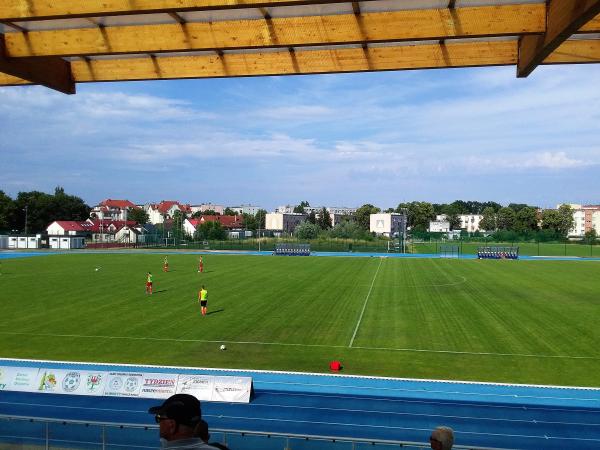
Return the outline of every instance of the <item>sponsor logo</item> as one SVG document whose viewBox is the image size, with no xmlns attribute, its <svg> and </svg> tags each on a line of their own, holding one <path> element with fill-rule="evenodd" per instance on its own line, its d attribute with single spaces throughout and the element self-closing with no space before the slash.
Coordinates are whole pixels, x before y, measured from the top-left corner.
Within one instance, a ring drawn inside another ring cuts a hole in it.
<svg viewBox="0 0 600 450">
<path fill-rule="evenodd" d="M 53 391 L 56 386 L 57 383 L 55 374 L 51 372 L 44 372 L 44 375 L 42 376 L 38 390 L 43 391 Z"/>
<path fill-rule="evenodd" d="M 138 388 L 139 384 L 138 378 L 134 377 L 128 377 L 125 382 L 125 391 L 131 393 L 135 391 Z"/>
<path fill-rule="evenodd" d="M 175 380 L 171 379 L 153 379 L 149 378 L 151 379 L 145 379 L 144 381 L 144 385 L 150 387 L 167 387 L 174 386 L 175 384 Z"/>
<path fill-rule="evenodd" d="M 63 380 L 62 385 L 64 392 L 72 392 L 76 390 L 80 385 L 81 377 L 79 372 L 69 372 Z"/>
<path fill-rule="evenodd" d="M 123 385 L 123 381 L 121 377 L 113 377 L 109 382 L 109 386 L 112 391 L 119 391 L 122 389 Z"/>
<path fill-rule="evenodd" d="M 90 374 L 87 376 L 86 387 L 87 392 L 92 393 L 96 392 L 102 384 L 103 374 Z"/>
</svg>

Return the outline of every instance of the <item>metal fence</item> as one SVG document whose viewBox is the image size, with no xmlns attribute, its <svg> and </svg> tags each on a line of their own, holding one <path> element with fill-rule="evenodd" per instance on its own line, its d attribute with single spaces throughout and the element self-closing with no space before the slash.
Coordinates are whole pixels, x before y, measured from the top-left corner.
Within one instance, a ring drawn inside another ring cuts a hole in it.
<svg viewBox="0 0 600 450">
<path fill-rule="evenodd" d="M 579 243 L 574 243 L 520 242 L 516 241 L 510 242 L 496 242 L 488 240 L 489 241 L 443 241 L 413 242 L 408 245 L 409 253 L 434 254 L 439 253 L 442 247 L 449 244 L 460 245 L 460 254 L 476 255 L 479 247 L 484 246 L 509 247 L 519 247 L 519 254 L 530 256 L 552 256 L 575 257 L 600 257 L 600 245 L 596 245 Z"/>
<path fill-rule="evenodd" d="M 160 449 L 157 425 L 145 425 L 111 423 L 5 416 L 0 415 L 0 450 L 67 450 L 115 450 Z M 226 445 L 232 450 L 343 450 L 390 449 L 423 450 L 431 448 L 429 443 L 402 441 L 359 439 L 344 437 L 257 432 L 251 431 L 212 429 L 210 442 L 218 442 Z M 456 445 L 452 448 L 460 450 L 470 450 L 474 447 Z M 481 447 L 476 447 L 479 450 L 503 450 Z"/>
</svg>

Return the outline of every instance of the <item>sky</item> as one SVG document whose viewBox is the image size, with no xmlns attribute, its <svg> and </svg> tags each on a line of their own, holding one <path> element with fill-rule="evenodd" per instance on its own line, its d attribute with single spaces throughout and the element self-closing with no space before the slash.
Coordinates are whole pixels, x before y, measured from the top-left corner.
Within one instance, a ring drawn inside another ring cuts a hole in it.
<svg viewBox="0 0 600 450">
<path fill-rule="evenodd" d="M 232 206 L 249 203 L 272 211 L 277 206 L 307 201 L 313 206 L 338 206 L 357 207 L 368 202 L 383 209 L 414 200 L 445 204 L 456 199 L 524 203 L 548 208 L 562 202 L 600 204 L 600 65 L 539 66 L 527 79 L 516 79 L 514 67 L 500 67 L 301 76 L 81 84 L 76 95 L 69 96 L 38 86 L 0 88 L 0 189 L 15 199 L 19 191 L 37 190 L 52 193 L 56 185 L 94 205 L 106 198 L 128 199 L 137 204 L 171 199 L 193 204 L 210 203 Z"/>
</svg>

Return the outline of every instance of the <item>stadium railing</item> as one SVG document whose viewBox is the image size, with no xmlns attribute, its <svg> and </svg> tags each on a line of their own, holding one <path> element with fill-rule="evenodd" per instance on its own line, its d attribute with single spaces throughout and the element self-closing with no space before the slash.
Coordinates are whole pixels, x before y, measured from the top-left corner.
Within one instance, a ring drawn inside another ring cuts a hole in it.
<svg viewBox="0 0 600 450">
<path fill-rule="evenodd" d="M 26 417 L 19 417 L 0 415 L 0 450 L 17 448 L 30 450 L 51 449 L 90 450 L 159 449 L 158 425 L 127 424 Z M 344 437 L 308 435 L 217 429 L 210 428 L 211 441 L 227 445 L 236 450 L 294 450 L 299 447 L 305 450 L 355 450 L 401 448 L 408 450 L 423 450 L 431 448 L 429 443 L 402 441 L 359 439 Z M 505 450 L 500 448 L 481 447 L 454 445 L 453 448 L 459 450 Z"/>
</svg>

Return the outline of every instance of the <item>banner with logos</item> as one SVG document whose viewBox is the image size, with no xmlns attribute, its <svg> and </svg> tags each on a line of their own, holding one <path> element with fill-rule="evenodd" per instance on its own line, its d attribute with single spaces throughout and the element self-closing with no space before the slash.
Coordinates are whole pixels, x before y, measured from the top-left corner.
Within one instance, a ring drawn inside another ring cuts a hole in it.
<svg viewBox="0 0 600 450">
<path fill-rule="evenodd" d="M 0 390 L 13 391 L 79 395 L 165 399 L 176 393 L 190 394 L 202 401 L 212 401 L 249 403 L 252 390 L 252 377 L 198 375 L 163 373 L 125 372 L 115 372 L 69 369 L 34 368 L 5 366 L 0 366 Z"/>
<path fill-rule="evenodd" d="M 214 379 L 214 383 L 213 394 L 211 400 L 213 401 L 249 403 L 252 389 L 252 378 L 246 377 L 216 376 Z"/>
</svg>

